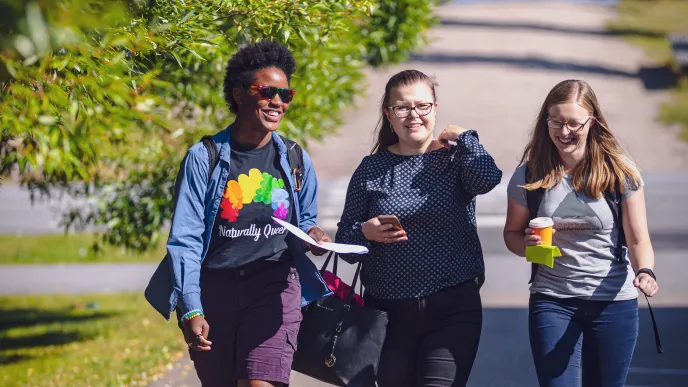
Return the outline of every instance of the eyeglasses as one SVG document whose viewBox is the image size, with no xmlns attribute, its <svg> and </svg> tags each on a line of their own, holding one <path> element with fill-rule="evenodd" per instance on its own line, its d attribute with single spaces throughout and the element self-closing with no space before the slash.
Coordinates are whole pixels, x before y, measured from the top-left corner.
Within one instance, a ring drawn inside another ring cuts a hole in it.
<svg viewBox="0 0 688 387">
<path fill-rule="evenodd" d="M 575 121 L 571 122 L 567 121 L 562 122 L 554 119 L 550 117 L 547 118 L 547 124 L 550 129 L 562 129 L 565 125 L 571 131 L 577 132 L 582 130 L 589 121 L 595 117 L 590 116 L 584 123 L 579 123 Z"/>
<path fill-rule="evenodd" d="M 421 103 L 415 106 L 388 106 L 387 108 L 392 110 L 397 117 L 401 118 L 405 118 L 410 115 L 412 110 L 415 110 L 419 116 L 425 116 L 429 114 L 433 109 L 434 103 Z"/>
<path fill-rule="evenodd" d="M 271 86 L 263 85 L 250 85 L 247 89 L 257 90 L 259 94 L 261 99 L 272 100 L 278 93 L 282 102 L 287 103 L 291 102 L 295 93 L 295 90 L 284 88 L 279 88 Z"/>
</svg>

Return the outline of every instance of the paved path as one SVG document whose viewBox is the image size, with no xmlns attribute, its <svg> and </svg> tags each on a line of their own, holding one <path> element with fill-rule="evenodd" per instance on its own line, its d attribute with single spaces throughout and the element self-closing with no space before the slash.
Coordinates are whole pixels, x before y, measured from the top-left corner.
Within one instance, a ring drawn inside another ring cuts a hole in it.
<svg viewBox="0 0 688 387">
<path fill-rule="evenodd" d="M 588 80 L 596 90 L 611 127 L 646 172 L 649 223 L 657 254 L 657 273 L 662 280 L 662 294 L 653 301 L 663 334 L 666 354 L 654 355 L 646 310 L 641 312 L 641 329 L 638 347 L 629 379 L 628 386 L 685 386 L 688 375 L 688 339 L 683 329 L 688 323 L 688 285 L 684 260 L 688 237 L 688 146 L 676 140 L 673 131 L 655 122 L 659 104 L 668 98 L 666 91 L 652 90 L 652 83 L 644 78 L 646 62 L 641 51 L 616 38 L 605 35 L 603 25 L 613 14 L 612 9 L 603 6 L 544 2 L 496 4 L 482 2 L 475 4 L 447 4 L 438 10 L 443 23 L 431 31 L 431 40 L 424 50 L 407 64 L 384 71 L 369 71 L 368 91 L 348 113 L 339 132 L 319 144 L 311 144 L 310 150 L 322 182 L 320 223 L 333 232 L 340 214 L 348 178 L 372 144 L 372 130 L 377 118 L 381 93 L 390 75 L 404 68 L 416 68 L 437 76 L 440 107 L 438 129 L 450 123 L 476 128 L 483 142 L 505 172 L 504 184 L 478 200 L 479 232 L 485 252 L 488 279 L 482 291 L 486 307 L 483 338 L 469 386 L 536 386 L 527 340 L 526 313 L 528 265 L 507 253 L 503 245 L 500 228 L 504 220 L 505 184 L 517 162 L 535 116 L 546 94 L 553 85 L 566 78 L 582 78 Z M 79 292 L 129 290 L 143 288 L 155 265 L 90 265 L 77 267 L 0 267 L 0 293 L 71 291 Z M 19 191 L 9 188 L 0 193 L 0 232 L 21 229 L 25 232 L 42 232 L 55 230 L 48 206 L 39 206 L 29 210 Z M 153 386 L 198 386 L 198 381 L 185 358 L 163 379 Z M 298 387 L 319 386 L 323 384 L 296 374 L 292 385 Z M 343 278 L 350 278 L 350 268 L 345 265 Z"/>
</svg>

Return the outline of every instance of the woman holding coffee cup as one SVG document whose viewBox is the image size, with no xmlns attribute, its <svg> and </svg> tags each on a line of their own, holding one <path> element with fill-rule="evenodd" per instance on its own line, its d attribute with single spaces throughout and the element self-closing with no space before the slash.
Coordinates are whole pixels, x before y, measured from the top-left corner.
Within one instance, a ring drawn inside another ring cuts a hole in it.
<svg viewBox="0 0 688 387">
<path fill-rule="evenodd" d="M 605 120 L 594 92 L 585 81 L 568 80 L 555 85 L 544 101 L 529 143 L 526 147 L 520 164 L 508 184 L 508 209 L 504 235 L 506 245 L 515 255 L 526 256 L 526 246 L 556 245 L 562 255 L 555 258 L 553 266 L 537 265 L 531 280 L 529 311 L 529 328 L 531 348 L 540 386 L 549 387 L 580 385 L 580 371 L 582 367 L 582 386 L 624 386 L 636 342 L 638 327 L 637 288 L 648 296 L 654 296 L 659 289 L 653 272 L 654 255 L 647 227 L 643 181 L 631 158 L 621 149 Z"/>
</svg>

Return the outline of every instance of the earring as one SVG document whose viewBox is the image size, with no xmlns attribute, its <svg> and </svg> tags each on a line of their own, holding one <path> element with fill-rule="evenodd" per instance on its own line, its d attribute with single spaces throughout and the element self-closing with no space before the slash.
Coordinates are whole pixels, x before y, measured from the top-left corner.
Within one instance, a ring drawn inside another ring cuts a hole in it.
<svg viewBox="0 0 688 387">
<path fill-rule="evenodd" d="M 393 134 L 394 132 L 394 130 L 392 125 L 391 124 L 390 122 L 389 127 L 390 130 Z"/>
</svg>

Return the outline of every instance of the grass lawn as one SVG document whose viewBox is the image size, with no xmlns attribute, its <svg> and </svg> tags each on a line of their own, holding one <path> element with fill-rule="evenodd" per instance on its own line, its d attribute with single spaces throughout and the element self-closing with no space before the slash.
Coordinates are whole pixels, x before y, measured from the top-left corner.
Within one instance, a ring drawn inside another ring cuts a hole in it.
<svg viewBox="0 0 688 387">
<path fill-rule="evenodd" d="M 47 235 L 27 235 L 23 236 L 5 235 L 0 235 L 0 264 L 37 264 L 70 263 L 117 262 L 149 262 L 160 261 L 165 253 L 165 242 L 160 243 L 158 248 L 148 253 L 142 253 L 126 252 L 120 248 L 109 246 L 103 246 L 102 251 L 97 254 L 90 250 L 94 240 L 91 234 L 49 234 Z"/>
<path fill-rule="evenodd" d="M 671 46 L 665 35 L 675 33 L 688 34 L 688 1 L 684 0 L 620 0 L 618 5 L 619 17 L 611 22 L 609 26 L 610 31 L 624 37 L 630 42 L 644 48 L 650 58 L 654 60 L 660 65 L 668 64 L 678 72 L 676 64 L 672 62 Z M 678 78 L 677 84 L 672 91 L 674 97 L 672 101 L 662 106 L 659 119 L 668 124 L 681 124 L 682 130 L 681 137 L 688 142 L 688 73 Z"/>
<path fill-rule="evenodd" d="M 56 295 L 0 297 L 0 385 L 5 387 L 22 386 L 95 386 L 146 385 L 185 353 L 185 346 L 180 332 L 174 322 L 167 322 L 147 304 L 142 294 L 139 292 L 107 295 L 75 296 Z"/>
</svg>

